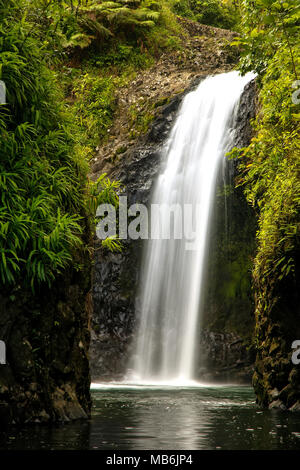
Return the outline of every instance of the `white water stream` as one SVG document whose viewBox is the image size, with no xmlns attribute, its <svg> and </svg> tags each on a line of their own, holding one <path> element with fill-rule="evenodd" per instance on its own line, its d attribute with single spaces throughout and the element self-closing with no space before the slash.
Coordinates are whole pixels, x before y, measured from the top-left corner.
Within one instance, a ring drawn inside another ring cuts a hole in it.
<svg viewBox="0 0 300 470">
<path fill-rule="evenodd" d="M 167 144 L 165 157 L 161 171 L 157 179 L 151 202 L 168 207 L 179 205 L 185 215 L 184 207 L 193 207 L 196 224 L 192 250 L 188 249 L 187 238 L 175 239 L 156 239 L 148 240 L 145 245 L 138 306 L 140 317 L 130 379 L 136 383 L 179 384 L 183 385 L 192 384 L 194 377 L 198 327 L 201 320 L 201 313 L 208 241 L 210 236 L 210 221 L 213 210 L 217 176 L 226 152 L 232 147 L 234 131 L 234 114 L 245 85 L 254 78 L 254 74 L 249 73 L 243 77 L 235 71 L 205 78 L 195 90 L 191 92 L 184 98 Z M 174 217 L 173 224 L 174 232 L 181 229 L 177 226 L 181 221 Z M 167 216 L 162 218 L 162 224 L 171 224 Z M 159 220 L 151 220 L 151 224 L 159 224 Z"/>
</svg>

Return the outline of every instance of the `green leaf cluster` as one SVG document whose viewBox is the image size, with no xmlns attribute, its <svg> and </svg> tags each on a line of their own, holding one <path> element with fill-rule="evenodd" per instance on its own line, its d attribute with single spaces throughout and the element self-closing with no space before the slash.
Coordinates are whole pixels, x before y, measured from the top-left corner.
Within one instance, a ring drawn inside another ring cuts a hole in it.
<svg viewBox="0 0 300 470">
<path fill-rule="evenodd" d="M 115 1 L 87 0 L 83 1 L 79 0 L 70 1 L 64 0 L 57 2 L 44 2 L 44 8 L 37 8 L 39 0 L 28 0 L 27 9 L 31 8 L 36 13 L 32 15 L 36 27 L 35 34 L 42 38 L 45 44 L 52 46 L 54 55 L 92 47 L 98 50 L 106 49 L 120 42 L 141 45 L 148 42 L 148 32 L 157 27 L 164 26 L 165 31 L 173 27 L 170 20 L 172 14 L 168 1 L 141 0 L 135 1 L 121 0 Z M 149 46 L 153 45 L 149 42 Z"/>
<path fill-rule="evenodd" d="M 258 74 L 259 97 L 258 112 L 254 125 L 254 136 L 249 146 L 242 150 L 235 150 L 233 154 L 241 157 L 242 176 L 240 182 L 243 186 L 248 201 L 256 210 L 259 227 L 257 234 L 257 252 L 254 262 L 253 273 L 256 303 L 256 312 L 257 318 L 271 311 L 280 295 L 284 282 L 295 283 L 297 276 L 300 242 L 299 234 L 300 226 L 299 214 L 300 210 L 300 140 L 299 117 L 300 107 L 299 100 L 293 99 L 300 69 L 299 18 L 299 3 L 293 0 L 282 1 L 266 0 L 258 0 L 252 1 L 242 0 L 244 33 L 240 41 L 243 51 L 240 65 L 241 71 L 255 70 Z"/>
<path fill-rule="evenodd" d="M 237 28 L 239 20 L 239 10 L 237 7 L 237 2 L 214 0 L 176 0 L 173 4 L 173 9 L 178 15 L 189 18 L 200 23 L 216 27 L 235 30 Z"/>
<path fill-rule="evenodd" d="M 298 0 L 240 0 L 241 21 L 240 28 L 241 36 L 235 40 L 235 44 L 239 45 L 241 50 L 241 60 L 240 67 L 243 72 L 251 70 L 255 71 L 261 74 L 265 73 L 269 64 L 273 59 L 279 49 L 287 49 L 290 55 L 292 70 L 296 73 L 295 55 L 299 54 L 299 45 L 300 35 L 299 31 L 300 23 L 300 5 Z"/>
<path fill-rule="evenodd" d="M 7 92 L 6 103 L 0 106 L 0 285 L 14 287 L 28 285 L 34 290 L 41 283 L 51 284 L 72 262 L 75 250 L 84 250 L 83 233 L 92 229 L 88 221 L 93 217 L 93 201 L 108 197 L 109 193 L 107 187 L 95 197 L 94 186 L 87 178 L 88 167 L 84 155 L 84 148 L 78 144 L 78 126 L 72 121 L 73 115 L 66 110 L 55 72 L 48 67 L 45 46 L 33 35 L 33 24 L 19 7 L 21 3 L 10 0 L 6 2 L 0 1 L 0 79 L 5 82 Z"/>
</svg>

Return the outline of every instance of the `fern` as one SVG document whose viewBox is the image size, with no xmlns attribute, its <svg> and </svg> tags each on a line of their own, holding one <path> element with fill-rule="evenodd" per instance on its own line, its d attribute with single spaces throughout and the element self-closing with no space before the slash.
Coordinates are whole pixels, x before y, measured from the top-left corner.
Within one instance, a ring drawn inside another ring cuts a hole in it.
<svg viewBox="0 0 300 470">
<path fill-rule="evenodd" d="M 112 237 L 108 237 L 104 240 L 102 240 L 102 244 L 101 242 L 103 248 L 107 249 L 112 252 L 122 252 L 122 243 L 120 239 L 116 238 L 116 236 L 110 236 Z"/>
<path fill-rule="evenodd" d="M 95 33 L 99 36 L 103 38 L 109 38 L 113 36 L 112 32 L 107 28 L 103 26 L 100 22 L 94 19 L 87 17 L 82 17 L 79 21 L 79 25 L 81 26 L 89 32 Z"/>
<path fill-rule="evenodd" d="M 94 38 L 94 36 L 85 34 L 83 33 L 79 33 L 72 35 L 70 39 L 68 40 L 63 41 L 63 47 L 78 47 L 82 49 L 88 47 L 91 43 Z"/>
</svg>

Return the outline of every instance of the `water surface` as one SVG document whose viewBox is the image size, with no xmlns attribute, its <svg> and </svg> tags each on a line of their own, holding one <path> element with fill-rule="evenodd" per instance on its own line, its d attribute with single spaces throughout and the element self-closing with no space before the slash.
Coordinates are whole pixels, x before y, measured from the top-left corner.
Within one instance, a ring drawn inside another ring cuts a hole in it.
<svg viewBox="0 0 300 470">
<path fill-rule="evenodd" d="M 225 386 L 209 387 L 185 388 L 167 387 L 163 389 L 158 387 L 112 388 L 107 387 L 92 391 L 93 401 L 92 420 L 53 426 L 32 426 L 19 430 L 13 429 L 5 436 L 0 434 L 0 449 L 60 449 L 85 450 L 89 449 L 120 450 L 207 450 L 214 449 L 245 450 L 300 449 L 300 415 L 287 412 L 260 410 L 255 403 L 255 397 L 251 387 L 243 386 Z"/>
</svg>

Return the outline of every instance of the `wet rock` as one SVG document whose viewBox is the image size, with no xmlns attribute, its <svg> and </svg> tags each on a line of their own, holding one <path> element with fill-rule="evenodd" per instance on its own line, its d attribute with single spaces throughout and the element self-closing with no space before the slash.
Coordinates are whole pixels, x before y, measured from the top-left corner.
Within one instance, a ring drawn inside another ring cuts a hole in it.
<svg viewBox="0 0 300 470">
<path fill-rule="evenodd" d="M 199 360 L 199 366 L 197 376 L 199 380 L 214 380 L 235 382 L 242 383 L 251 383 L 254 368 L 253 365 L 255 357 L 254 350 L 248 348 L 248 344 L 234 333 L 218 333 L 203 329 L 199 335 L 199 348 L 198 352 Z"/>
<path fill-rule="evenodd" d="M 296 412 L 300 412 L 300 401 L 296 401 L 298 402 L 294 403 L 294 405 L 289 408 L 289 411 Z"/>
<path fill-rule="evenodd" d="M 276 388 L 272 390 L 269 394 L 272 400 L 276 400 L 279 396 L 279 392 L 277 388 Z"/>
<path fill-rule="evenodd" d="M 270 409 L 281 410 L 285 410 L 287 409 L 283 402 L 280 400 L 276 400 L 272 402 L 269 405 L 269 409 L 272 410 Z"/>
<path fill-rule="evenodd" d="M 0 338 L 4 340 L 7 346 L 7 364 L 0 367 L 0 415 L 2 410 L 8 422 L 13 422 L 17 424 L 34 422 L 38 423 L 85 418 L 89 416 L 91 404 L 89 385 L 90 381 L 88 356 L 89 338 L 88 326 L 90 311 L 89 295 L 90 283 L 90 262 L 86 256 L 80 260 L 78 253 L 75 257 L 76 262 L 82 262 L 84 268 L 82 272 L 74 272 L 72 268 L 53 284 L 51 290 L 47 287 L 40 288 L 39 295 L 35 296 L 29 291 L 16 291 L 12 300 L 10 295 L 0 294 Z M 56 390 L 62 390 L 60 395 Z"/>
</svg>

